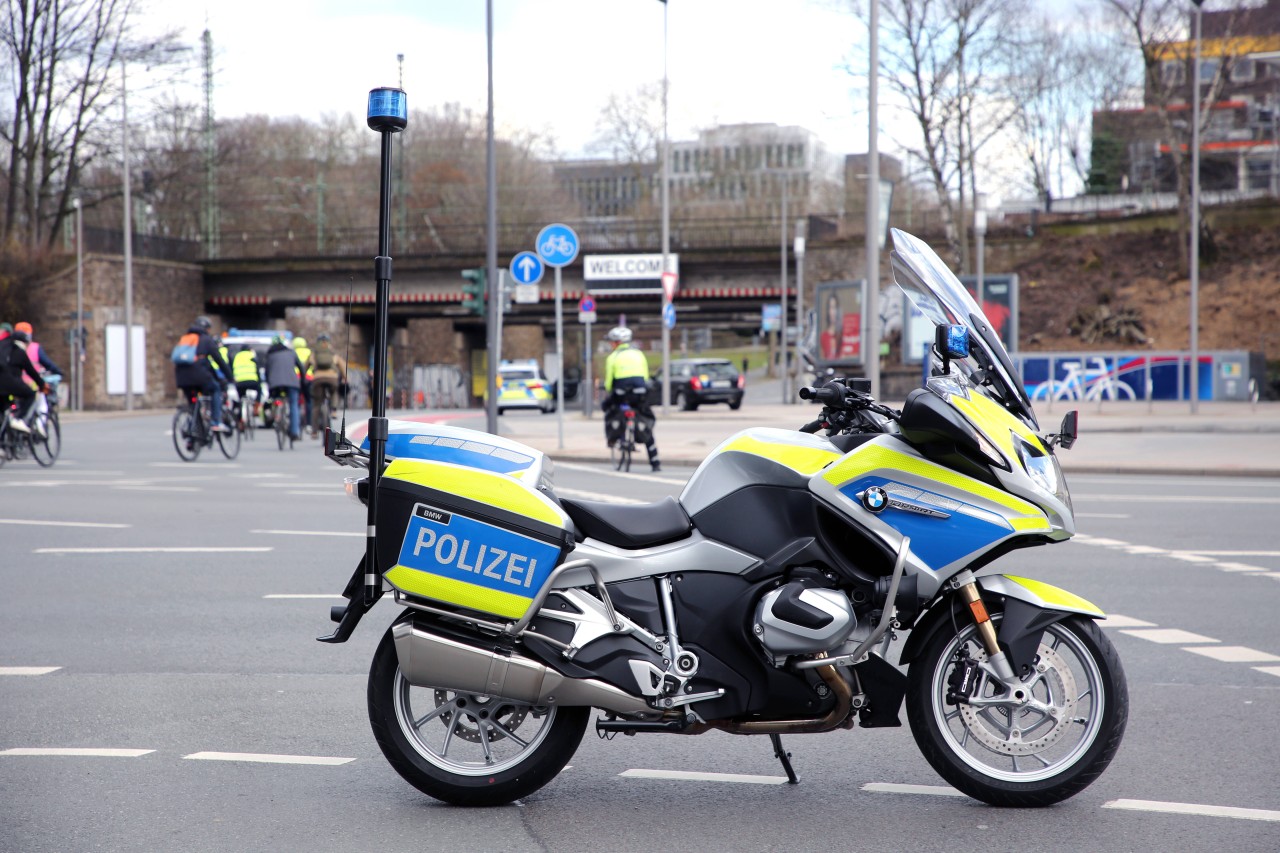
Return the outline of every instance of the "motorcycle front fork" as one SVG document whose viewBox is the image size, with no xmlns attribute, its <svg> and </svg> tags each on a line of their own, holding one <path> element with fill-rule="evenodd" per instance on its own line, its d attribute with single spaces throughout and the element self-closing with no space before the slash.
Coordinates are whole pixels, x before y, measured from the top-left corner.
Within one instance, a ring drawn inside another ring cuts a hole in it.
<svg viewBox="0 0 1280 853">
<path fill-rule="evenodd" d="M 968 607 L 975 624 L 980 639 L 987 654 L 987 661 L 996 676 L 1007 684 L 1014 682 L 1016 677 L 1010 661 L 999 645 L 996 632 L 986 608 L 982 600 L 975 576 L 971 572 L 966 570 L 952 579 L 951 583 Z"/>
</svg>

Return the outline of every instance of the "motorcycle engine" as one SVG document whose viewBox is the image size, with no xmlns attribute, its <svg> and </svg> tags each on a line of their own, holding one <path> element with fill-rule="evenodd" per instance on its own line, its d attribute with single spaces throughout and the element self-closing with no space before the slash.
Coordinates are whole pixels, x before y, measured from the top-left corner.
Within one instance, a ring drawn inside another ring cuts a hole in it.
<svg viewBox="0 0 1280 853">
<path fill-rule="evenodd" d="M 766 649 L 775 657 L 823 652 L 836 648 L 847 639 L 858 625 L 850 599 L 838 590 L 815 588 L 801 581 L 792 581 L 766 594 L 756 608 L 753 633 Z"/>
</svg>

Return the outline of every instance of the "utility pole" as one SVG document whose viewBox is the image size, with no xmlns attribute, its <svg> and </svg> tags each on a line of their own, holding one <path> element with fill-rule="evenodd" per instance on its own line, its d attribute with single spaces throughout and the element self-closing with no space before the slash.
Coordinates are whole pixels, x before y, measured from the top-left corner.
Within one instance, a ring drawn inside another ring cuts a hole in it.
<svg viewBox="0 0 1280 853">
<path fill-rule="evenodd" d="M 211 259 L 219 257 L 220 241 L 219 212 L 217 198 L 217 185 L 216 162 L 217 147 L 213 105 L 213 53 L 211 32 L 207 28 L 202 34 L 204 98 L 203 140 L 205 175 L 205 183 L 203 205 L 203 236 L 205 247 L 205 257 Z"/>
</svg>

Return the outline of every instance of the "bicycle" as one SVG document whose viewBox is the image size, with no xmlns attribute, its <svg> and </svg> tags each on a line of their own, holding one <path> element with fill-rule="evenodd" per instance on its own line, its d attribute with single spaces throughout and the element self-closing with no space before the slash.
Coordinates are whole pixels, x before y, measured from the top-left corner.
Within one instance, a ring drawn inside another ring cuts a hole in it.
<svg viewBox="0 0 1280 853">
<path fill-rule="evenodd" d="M 271 408 L 272 418 L 272 424 L 276 437 L 279 450 L 283 451 L 287 441 L 291 450 L 295 439 L 289 434 L 289 412 L 288 401 L 285 391 L 281 390 L 273 393 Z"/>
<path fill-rule="evenodd" d="M 210 422 L 209 398 L 203 395 L 188 393 L 186 402 L 179 406 L 173 420 L 172 433 L 175 449 L 181 459 L 188 462 L 195 461 L 202 449 L 212 447 L 216 442 L 226 459 L 234 459 L 240 450 L 240 436 L 229 413 L 225 408 L 220 414 L 222 421 L 229 429 L 223 433 L 214 431 Z"/>
<path fill-rule="evenodd" d="M 10 460 L 18 460 L 27 458 L 28 454 L 34 455 L 32 434 L 13 429 L 11 425 L 12 416 L 12 397 L 5 397 L 0 399 L 4 404 L 4 411 L 0 419 L 0 466 Z"/>
<path fill-rule="evenodd" d="M 255 439 L 256 425 L 254 420 L 257 407 L 257 391 L 249 390 L 240 399 L 236 408 L 235 426 L 238 432 L 242 435 L 243 439 L 251 441 Z"/>
<path fill-rule="evenodd" d="M 43 467 L 51 467 L 60 455 L 61 439 L 57 389 L 62 379 L 61 375 L 49 374 L 43 378 L 49 389 L 48 392 L 39 392 L 32 419 L 31 450 L 36 462 Z"/>
<path fill-rule="evenodd" d="M 610 459 L 616 470 L 629 472 L 633 455 L 636 448 L 636 411 L 628 404 L 624 402 L 619 405 L 617 413 L 624 421 L 623 431 L 618 438 L 610 447 Z"/>
<path fill-rule="evenodd" d="M 1109 400 L 1122 399 L 1135 400 L 1136 394 L 1128 384 L 1118 380 L 1104 358 L 1094 357 L 1089 360 L 1096 366 L 1086 369 L 1082 361 L 1065 361 L 1061 363 L 1066 375 L 1060 380 L 1051 378 L 1035 387 L 1030 396 L 1031 401 L 1051 400 L 1056 401 L 1097 401 L 1104 398 Z"/>
</svg>

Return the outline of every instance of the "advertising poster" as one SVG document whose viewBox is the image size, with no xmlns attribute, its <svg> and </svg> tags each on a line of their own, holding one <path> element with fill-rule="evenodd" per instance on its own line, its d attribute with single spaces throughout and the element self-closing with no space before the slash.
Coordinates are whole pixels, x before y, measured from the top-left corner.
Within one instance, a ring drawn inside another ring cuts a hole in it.
<svg viewBox="0 0 1280 853">
<path fill-rule="evenodd" d="M 860 365 L 862 361 L 863 312 L 865 280 L 821 283 L 815 289 L 816 320 L 818 328 L 816 360 L 821 367 L 851 365 Z"/>
<path fill-rule="evenodd" d="M 1018 280 L 1016 275 L 984 275 L 984 287 L 983 312 L 1008 352 L 1017 352 L 1016 346 L 1018 333 L 1016 320 Z M 921 363 L 933 340 L 933 325 L 903 295 L 905 311 L 903 357 L 905 363 Z M 977 303 L 976 276 L 963 276 L 959 279 Z"/>
</svg>

